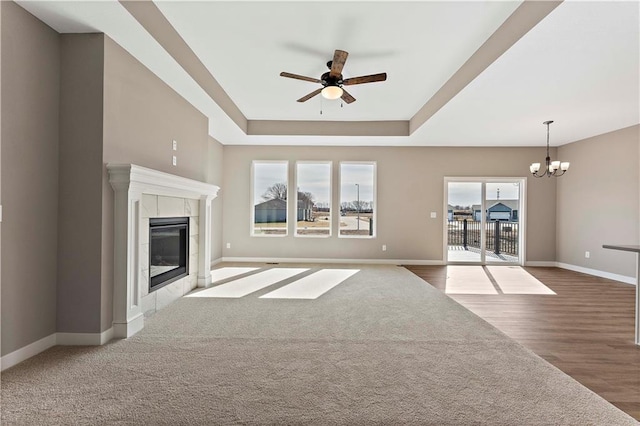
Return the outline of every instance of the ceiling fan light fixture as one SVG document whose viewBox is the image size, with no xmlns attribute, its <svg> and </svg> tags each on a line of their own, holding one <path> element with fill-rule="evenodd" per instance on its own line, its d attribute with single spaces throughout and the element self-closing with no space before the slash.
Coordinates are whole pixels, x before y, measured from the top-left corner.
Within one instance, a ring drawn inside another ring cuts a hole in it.
<svg viewBox="0 0 640 426">
<path fill-rule="evenodd" d="M 322 96 L 326 99 L 333 100 L 340 98 L 343 94 L 343 90 L 341 87 L 337 86 L 327 86 L 323 88 L 321 92 Z"/>
<path fill-rule="evenodd" d="M 330 71 L 323 73 L 320 79 L 285 72 L 281 72 L 279 76 L 322 84 L 322 88 L 319 88 L 297 100 L 297 102 L 305 102 L 319 94 L 324 98 L 330 100 L 335 100 L 339 98 L 347 104 L 351 104 L 357 100 L 348 92 L 341 87 L 343 86 L 356 85 L 382 81 L 386 81 L 387 76 L 386 72 L 375 74 L 343 79 L 342 71 L 346 60 L 348 56 L 348 52 L 337 49 L 334 53 L 333 59 L 326 64 Z"/>
</svg>

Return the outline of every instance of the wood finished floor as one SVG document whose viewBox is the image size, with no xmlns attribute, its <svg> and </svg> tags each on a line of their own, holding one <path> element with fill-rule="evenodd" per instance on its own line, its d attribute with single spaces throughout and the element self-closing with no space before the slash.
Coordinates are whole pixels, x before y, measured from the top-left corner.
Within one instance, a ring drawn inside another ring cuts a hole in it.
<svg viewBox="0 0 640 426">
<path fill-rule="evenodd" d="M 557 268 L 532 267 L 524 269 L 554 291 L 558 295 L 489 295 L 457 294 L 449 296 L 512 338 L 625 412 L 640 421 L 640 347 L 634 344 L 634 316 L 635 286 Z M 445 291 L 446 275 L 446 266 L 404 266 L 436 288 Z"/>
</svg>

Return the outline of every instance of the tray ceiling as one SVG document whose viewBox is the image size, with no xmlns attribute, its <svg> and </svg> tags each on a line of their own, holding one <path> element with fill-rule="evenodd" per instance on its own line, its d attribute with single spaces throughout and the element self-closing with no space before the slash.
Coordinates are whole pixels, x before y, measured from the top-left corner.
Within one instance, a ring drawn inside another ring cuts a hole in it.
<svg viewBox="0 0 640 426">
<path fill-rule="evenodd" d="M 224 144 L 369 145 L 428 146 L 537 146 L 545 144 L 543 121 L 553 118 L 552 145 L 559 145 L 639 123 L 639 11 L 637 2 L 547 2 L 547 11 L 537 13 L 528 2 L 454 2 L 440 1 L 383 2 L 157 1 L 134 2 L 100 1 L 22 1 L 18 3 L 60 33 L 103 31 L 210 118 L 210 134 Z M 349 105 L 316 97 L 303 104 L 295 101 L 320 85 L 279 77 L 281 70 L 319 78 L 336 48 L 350 52 L 343 72 L 344 78 L 387 71 L 388 81 L 348 87 L 357 101 Z M 522 38 L 509 35 L 521 30 Z"/>
</svg>

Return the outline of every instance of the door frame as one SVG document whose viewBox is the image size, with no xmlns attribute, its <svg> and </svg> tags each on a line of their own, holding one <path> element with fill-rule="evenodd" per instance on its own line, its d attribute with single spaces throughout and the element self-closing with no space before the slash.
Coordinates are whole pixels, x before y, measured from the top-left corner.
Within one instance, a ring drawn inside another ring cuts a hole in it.
<svg viewBox="0 0 640 426">
<path fill-rule="evenodd" d="M 443 184 L 443 246 L 443 264 L 448 265 L 487 265 L 485 253 L 486 248 L 486 233 L 482 231 L 481 244 L 481 260 L 477 262 L 448 261 L 448 184 L 451 182 L 460 182 L 481 183 L 481 208 L 483 212 L 486 210 L 485 206 L 486 196 L 486 183 L 510 183 L 517 181 L 520 187 L 519 195 L 520 207 L 518 214 L 519 230 L 518 240 L 519 250 L 518 262 L 490 262 L 490 264 L 499 265 L 512 265 L 524 266 L 526 257 L 526 200 L 527 196 L 526 185 L 527 179 L 524 177 L 471 177 L 445 176 Z M 481 216 L 481 228 L 485 230 L 486 224 L 486 216 L 484 212 Z"/>
</svg>

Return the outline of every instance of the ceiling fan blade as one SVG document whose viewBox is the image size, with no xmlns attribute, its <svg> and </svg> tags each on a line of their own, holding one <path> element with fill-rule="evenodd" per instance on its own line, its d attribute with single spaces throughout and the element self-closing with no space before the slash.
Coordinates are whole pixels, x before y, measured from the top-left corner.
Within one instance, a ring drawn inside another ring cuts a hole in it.
<svg viewBox="0 0 640 426">
<path fill-rule="evenodd" d="M 387 77 L 387 73 L 381 73 L 365 76 L 356 77 L 345 79 L 343 82 L 344 85 L 352 85 L 359 84 L 368 83 L 372 82 L 385 81 Z"/>
<path fill-rule="evenodd" d="M 341 97 L 342 100 L 349 104 L 356 101 L 356 99 L 350 94 L 345 90 L 343 88 L 343 93 Z"/>
<path fill-rule="evenodd" d="M 314 78 L 299 75 L 286 72 L 282 72 L 281 71 L 280 76 L 290 78 L 302 80 L 317 83 L 321 83 L 321 80 Z"/>
<path fill-rule="evenodd" d="M 317 95 L 322 91 L 322 88 L 320 88 L 308 94 L 297 100 L 297 102 L 304 102 Z"/>
<path fill-rule="evenodd" d="M 330 76 L 338 78 L 341 74 L 348 55 L 348 52 L 340 50 L 335 50 L 331 68 L 330 72 Z"/>
</svg>

